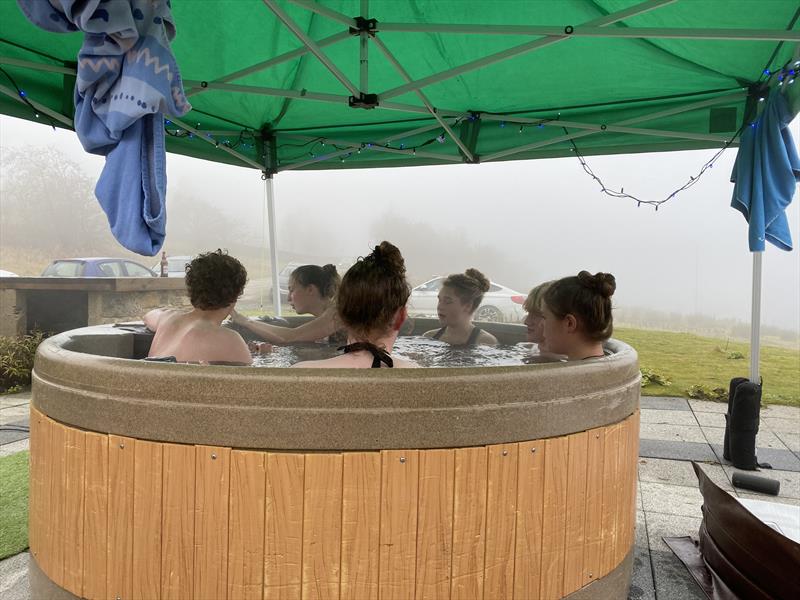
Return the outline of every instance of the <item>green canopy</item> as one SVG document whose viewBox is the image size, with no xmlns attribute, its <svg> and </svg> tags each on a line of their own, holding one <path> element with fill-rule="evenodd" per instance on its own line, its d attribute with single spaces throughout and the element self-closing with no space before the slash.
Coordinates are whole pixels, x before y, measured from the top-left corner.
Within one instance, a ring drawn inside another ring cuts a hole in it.
<svg viewBox="0 0 800 600">
<path fill-rule="evenodd" d="M 792 61 L 800 33 L 797 0 L 327 0 L 319 2 L 276 0 L 171 0 L 178 33 L 172 47 L 194 110 L 168 124 L 169 151 L 276 172 L 286 170 L 441 164 L 549 157 L 570 155 L 573 142 L 583 155 L 723 147 L 736 133 L 757 101 L 765 69 L 776 70 Z M 75 61 L 83 34 L 52 34 L 27 22 L 15 1 L 0 2 L 0 113 L 71 127 Z M 21 101 L 18 88 L 36 109 Z"/>
</svg>

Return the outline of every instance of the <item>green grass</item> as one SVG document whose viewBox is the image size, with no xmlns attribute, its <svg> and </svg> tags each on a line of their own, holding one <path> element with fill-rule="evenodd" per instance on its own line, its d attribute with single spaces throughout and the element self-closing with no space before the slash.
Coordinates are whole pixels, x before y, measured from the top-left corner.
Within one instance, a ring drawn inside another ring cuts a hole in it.
<svg viewBox="0 0 800 600">
<path fill-rule="evenodd" d="M 0 559 L 17 554 L 28 547 L 28 523 L 29 451 L 24 451 L 0 458 Z"/>
<path fill-rule="evenodd" d="M 638 352 L 641 369 L 652 369 L 669 380 L 671 385 L 650 385 L 642 389 L 642 395 L 673 396 L 687 397 L 687 391 L 690 386 L 698 384 L 711 389 L 719 387 L 727 389 L 731 378 L 749 376 L 749 347 L 748 343 L 732 342 L 685 333 L 645 330 L 619 327 L 614 329 L 614 337 L 632 345 Z M 800 406 L 800 351 L 791 349 L 762 345 L 760 362 L 763 381 L 763 403 Z"/>
</svg>

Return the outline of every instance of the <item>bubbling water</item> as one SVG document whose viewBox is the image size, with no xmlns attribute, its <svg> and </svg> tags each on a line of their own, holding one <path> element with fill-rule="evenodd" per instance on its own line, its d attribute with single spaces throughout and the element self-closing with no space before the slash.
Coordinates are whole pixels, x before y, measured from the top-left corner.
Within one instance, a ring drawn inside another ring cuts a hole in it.
<svg viewBox="0 0 800 600">
<path fill-rule="evenodd" d="M 402 336 L 397 339 L 391 355 L 413 361 L 423 368 L 517 366 L 530 363 L 537 355 L 531 353 L 531 345 L 527 343 L 509 345 L 487 346 L 452 346 L 444 342 L 420 336 Z M 254 355 L 253 366 L 260 367 L 288 367 L 300 361 L 328 359 L 340 353 L 335 345 L 321 344 L 299 344 L 290 346 L 274 346 L 272 352 L 262 355 Z"/>
</svg>

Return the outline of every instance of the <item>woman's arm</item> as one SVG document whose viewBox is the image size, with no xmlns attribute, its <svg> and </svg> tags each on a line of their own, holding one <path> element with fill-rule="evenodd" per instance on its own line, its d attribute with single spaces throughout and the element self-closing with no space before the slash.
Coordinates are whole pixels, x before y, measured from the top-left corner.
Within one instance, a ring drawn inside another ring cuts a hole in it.
<svg viewBox="0 0 800 600">
<path fill-rule="evenodd" d="M 328 308 L 323 314 L 309 322 L 295 328 L 278 326 L 248 319 L 232 311 L 231 315 L 234 323 L 241 325 L 269 342 L 276 344 L 285 344 L 295 342 L 312 342 L 331 335 L 336 332 L 335 313 L 334 308 Z"/>
</svg>

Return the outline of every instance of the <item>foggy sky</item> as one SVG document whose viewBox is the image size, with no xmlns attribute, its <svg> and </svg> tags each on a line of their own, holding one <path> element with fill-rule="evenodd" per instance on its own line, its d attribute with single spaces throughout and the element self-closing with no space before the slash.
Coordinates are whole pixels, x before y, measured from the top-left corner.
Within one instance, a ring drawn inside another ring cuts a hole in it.
<svg viewBox="0 0 800 600">
<path fill-rule="evenodd" d="M 491 264 L 464 264 L 442 247 L 449 273 L 479 265 L 491 279 L 525 293 L 538 282 L 576 273 L 582 269 L 612 272 L 618 281 L 615 305 L 750 320 L 752 258 L 748 250 L 746 223 L 740 213 L 729 207 L 733 186 L 728 182 L 737 149 L 731 147 L 691 190 L 684 191 L 657 211 L 629 200 L 605 197 L 575 158 L 434 167 L 280 173 L 275 180 L 279 249 L 313 255 L 363 255 L 380 239 L 392 239 L 392 221 L 419 223 L 426 243 L 441 241 L 475 246 L 480 251 L 467 253 L 474 263 L 484 254 Z M 168 198 L 177 192 L 223 207 L 227 216 L 263 235 L 264 189 L 259 172 L 168 154 Z M 591 157 L 586 160 L 607 185 L 646 199 L 663 199 L 697 173 L 715 150 Z M 796 331 L 800 330 L 800 256 L 797 249 L 785 253 L 768 244 L 764 258 L 762 323 Z M 0 116 L 0 147 L 49 146 L 62 150 L 97 178 L 103 159 L 85 154 L 74 133 Z M 800 202 L 796 196 L 787 212 L 795 248 L 800 244 Z M 443 273 L 426 271 L 426 264 L 408 264 L 418 279 Z M 223 248 L 233 232 L 219 231 L 219 243 Z M 800 118 L 791 125 L 796 142 L 800 137 Z"/>
</svg>

